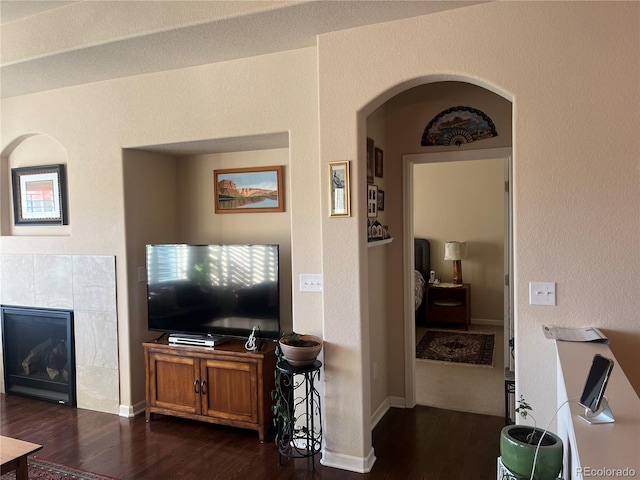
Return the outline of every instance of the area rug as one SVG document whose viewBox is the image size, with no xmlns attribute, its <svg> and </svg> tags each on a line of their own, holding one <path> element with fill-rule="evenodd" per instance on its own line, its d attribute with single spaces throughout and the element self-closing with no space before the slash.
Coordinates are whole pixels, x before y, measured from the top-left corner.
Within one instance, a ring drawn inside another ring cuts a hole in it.
<svg viewBox="0 0 640 480">
<path fill-rule="evenodd" d="M 495 337 L 493 333 L 460 332 L 453 331 L 428 330 L 424 335 L 416 347 L 416 358 L 443 363 L 453 363 L 466 365 L 492 367 L 493 363 Z"/>
<path fill-rule="evenodd" d="M 37 458 L 33 457 L 28 457 L 28 472 L 30 480 L 117 480 L 112 477 L 105 476 L 81 470 L 76 469 Z M 15 471 L 0 476 L 0 480 L 15 480 Z"/>
</svg>

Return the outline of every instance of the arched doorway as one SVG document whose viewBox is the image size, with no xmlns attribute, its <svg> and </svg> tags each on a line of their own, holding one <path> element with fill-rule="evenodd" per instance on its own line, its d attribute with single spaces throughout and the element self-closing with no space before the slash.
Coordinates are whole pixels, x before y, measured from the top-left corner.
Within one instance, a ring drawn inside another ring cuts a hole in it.
<svg viewBox="0 0 640 480">
<path fill-rule="evenodd" d="M 417 154 L 435 151 L 444 154 L 461 154 L 469 156 L 472 151 L 511 148 L 511 102 L 503 96 L 468 81 L 437 81 L 407 88 L 399 93 L 397 88 L 378 98 L 377 107 L 370 109 L 367 118 L 366 136 L 384 148 L 384 172 L 383 185 L 385 205 L 383 224 L 388 224 L 394 242 L 387 249 L 386 256 L 375 254 L 378 258 L 373 260 L 386 263 L 384 269 L 372 264 L 372 255 L 369 255 L 369 295 L 370 345 L 372 420 L 373 427 L 390 406 L 412 407 L 415 403 L 413 362 L 415 355 L 415 332 L 412 327 L 413 322 L 412 239 L 412 230 L 406 230 L 409 224 L 410 206 L 406 182 L 403 176 L 402 155 Z M 497 118 L 499 134 L 497 138 L 469 144 L 460 147 L 420 148 L 420 137 L 428 121 L 437 113 L 454 105 L 468 105 L 477 107 Z M 381 286 L 377 275 L 381 270 L 387 277 Z M 388 383 L 385 394 L 377 383 L 381 380 Z M 386 302 L 380 302 L 380 291 L 386 292 Z M 403 329 L 398 329 L 398 316 L 403 317 Z M 506 155 L 504 150 L 487 155 Z M 385 343 L 380 340 L 381 333 L 389 339 Z M 377 313 L 381 304 L 385 310 L 381 315 Z M 508 318 L 509 309 L 505 306 L 504 318 Z M 382 354 L 388 358 L 388 364 L 383 364 Z M 374 138 L 382 132 L 382 142 Z M 505 301 L 511 297 L 505 292 Z M 374 177 L 374 184 L 381 181 Z M 448 200 L 444 199 L 443 208 Z"/>
</svg>

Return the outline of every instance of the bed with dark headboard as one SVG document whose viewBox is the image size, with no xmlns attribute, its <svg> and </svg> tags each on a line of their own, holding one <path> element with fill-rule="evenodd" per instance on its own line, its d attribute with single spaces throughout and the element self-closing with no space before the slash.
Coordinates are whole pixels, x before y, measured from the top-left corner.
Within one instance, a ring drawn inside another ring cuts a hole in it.
<svg viewBox="0 0 640 480">
<path fill-rule="evenodd" d="M 414 266 L 415 270 L 414 274 L 415 278 L 415 310 L 416 320 L 424 322 L 426 315 L 426 307 L 423 301 L 425 288 L 429 278 L 431 268 L 430 265 L 430 241 L 420 238 L 414 238 Z"/>
</svg>

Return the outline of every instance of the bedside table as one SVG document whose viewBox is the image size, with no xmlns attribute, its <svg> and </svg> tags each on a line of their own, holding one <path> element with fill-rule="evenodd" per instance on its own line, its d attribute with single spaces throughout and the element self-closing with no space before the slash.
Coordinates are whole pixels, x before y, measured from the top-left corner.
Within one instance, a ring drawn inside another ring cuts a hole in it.
<svg viewBox="0 0 640 480">
<path fill-rule="evenodd" d="M 428 284 L 425 292 L 426 310 L 426 320 L 427 326 L 434 323 L 464 325 L 465 329 L 468 329 L 470 322 L 470 284 L 465 284 L 455 287 L 443 287 L 438 285 Z"/>
</svg>

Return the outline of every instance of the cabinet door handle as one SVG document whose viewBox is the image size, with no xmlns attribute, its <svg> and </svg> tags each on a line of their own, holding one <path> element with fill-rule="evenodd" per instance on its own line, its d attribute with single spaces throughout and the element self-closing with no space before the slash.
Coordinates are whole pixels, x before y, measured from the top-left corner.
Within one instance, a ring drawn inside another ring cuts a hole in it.
<svg viewBox="0 0 640 480">
<path fill-rule="evenodd" d="M 201 391 L 203 395 L 205 395 L 207 394 L 206 387 L 206 381 L 202 381 L 201 384 Z"/>
<path fill-rule="evenodd" d="M 194 389 L 194 391 L 197 395 L 199 392 L 198 388 L 199 382 L 197 378 L 195 381 L 194 379 L 194 385 L 193 383 Z"/>
</svg>

